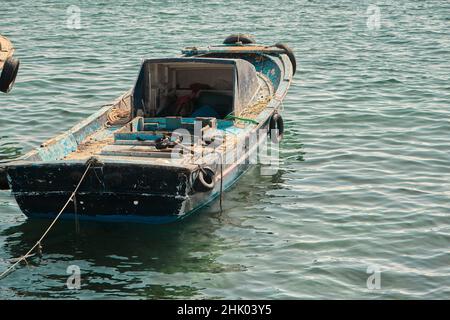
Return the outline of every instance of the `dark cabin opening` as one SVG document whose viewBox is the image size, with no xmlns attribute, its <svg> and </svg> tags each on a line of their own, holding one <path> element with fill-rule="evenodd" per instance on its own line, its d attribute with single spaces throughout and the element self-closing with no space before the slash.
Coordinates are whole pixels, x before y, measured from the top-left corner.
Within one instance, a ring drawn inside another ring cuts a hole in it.
<svg viewBox="0 0 450 320">
<path fill-rule="evenodd" d="M 175 116 L 192 118 L 203 117 L 210 117 L 221 119 L 232 113 L 238 114 L 255 98 L 260 86 L 260 80 L 253 65 L 245 60 L 237 59 L 190 58 L 171 58 L 167 59 L 152 59 L 144 61 L 133 92 L 133 116 L 152 117 L 171 117 Z"/>
<path fill-rule="evenodd" d="M 213 117 L 221 119 L 232 113 L 234 105 L 234 65 L 228 64 L 194 63 L 190 62 L 162 62 L 144 65 L 145 75 L 143 88 L 144 116 L 148 116 L 165 117 L 170 116 L 193 117 Z"/>
</svg>

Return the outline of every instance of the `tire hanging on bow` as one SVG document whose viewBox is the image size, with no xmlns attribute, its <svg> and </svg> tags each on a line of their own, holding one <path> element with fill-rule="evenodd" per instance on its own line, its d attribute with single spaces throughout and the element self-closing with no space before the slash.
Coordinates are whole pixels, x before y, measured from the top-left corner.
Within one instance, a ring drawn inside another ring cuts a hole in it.
<svg viewBox="0 0 450 320">
<path fill-rule="evenodd" d="M 292 65 L 293 70 L 293 74 L 294 76 L 297 70 L 297 61 L 295 57 L 295 55 L 293 51 L 287 44 L 283 43 L 278 43 L 274 46 L 280 49 L 283 49 L 288 57 Z"/>
<path fill-rule="evenodd" d="M 278 112 L 274 113 L 270 119 L 269 126 L 269 135 L 271 138 L 272 142 L 276 142 L 276 143 L 280 142 L 283 138 L 284 130 L 284 122 L 282 117 Z"/>
</svg>

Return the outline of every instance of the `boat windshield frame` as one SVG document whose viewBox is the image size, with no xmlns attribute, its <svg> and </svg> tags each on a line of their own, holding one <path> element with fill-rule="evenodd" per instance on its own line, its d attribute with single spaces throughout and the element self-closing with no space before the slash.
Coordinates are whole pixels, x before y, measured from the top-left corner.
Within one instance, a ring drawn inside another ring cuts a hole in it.
<svg viewBox="0 0 450 320">
<path fill-rule="evenodd" d="M 155 86 L 151 76 L 159 76 L 151 73 L 152 66 L 158 65 L 171 66 L 183 65 L 184 68 L 188 68 L 192 64 L 192 68 L 198 70 L 204 68 L 206 72 L 210 70 L 226 68 L 232 68 L 231 90 L 233 97 L 233 112 L 238 113 L 250 103 L 259 89 L 259 84 L 257 72 L 253 64 L 245 60 L 241 59 L 212 58 L 192 57 L 183 57 L 181 58 L 147 59 L 143 61 L 136 82 L 132 91 L 132 103 L 134 116 L 141 115 L 153 117 L 157 115 L 158 108 L 157 103 L 151 102 L 155 94 L 152 95 L 152 85 Z"/>
</svg>

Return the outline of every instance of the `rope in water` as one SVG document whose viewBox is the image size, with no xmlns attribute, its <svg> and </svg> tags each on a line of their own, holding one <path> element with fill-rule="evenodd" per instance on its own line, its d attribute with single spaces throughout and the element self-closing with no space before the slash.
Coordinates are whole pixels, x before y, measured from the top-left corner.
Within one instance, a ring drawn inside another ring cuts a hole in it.
<svg viewBox="0 0 450 320">
<path fill-rule="evenodd" d="M 12 272 L 15 267 L 21 262 L 24 261 L 26 262 L 26 258 L 30 257 L 31 252 L 37 248 L 39 253 L 41 252 L 42 248 L 41 243 L 58 220 L 64 211 L 75 196 L 78 191 L 88 172 L 91 167 L 93 160 L 92 162 L 90 158 L 86 169 L 75 189 L 61 210 L 49 226 L 41 237 L 31 249 L 24 255 L 16 259 L 18 260 L 2 273 L 0 275 L 0 280 L 2 279 Z"/>
</svg>

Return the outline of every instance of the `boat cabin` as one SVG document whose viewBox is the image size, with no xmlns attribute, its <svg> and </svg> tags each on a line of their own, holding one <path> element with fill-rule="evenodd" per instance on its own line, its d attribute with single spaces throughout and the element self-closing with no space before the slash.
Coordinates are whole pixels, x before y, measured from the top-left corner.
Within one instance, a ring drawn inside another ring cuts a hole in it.
<svg viewBox="0 0 450 320">
<path fill-rule="evenodd" d="M 237 114 L 254 99 L 260 87 L 260 83 L 254 65 L 242 59 L 192 58 L 171 58 L 169 59 L 152 59 L 144 61 L 132 94 L 133 116 L 140 116 L 145 118 L 166 117 L 179 117 L 192 118 L 207 117 L 219 119 L 223 119 L 228 115 L 233 113 Z"/>
</svg>

